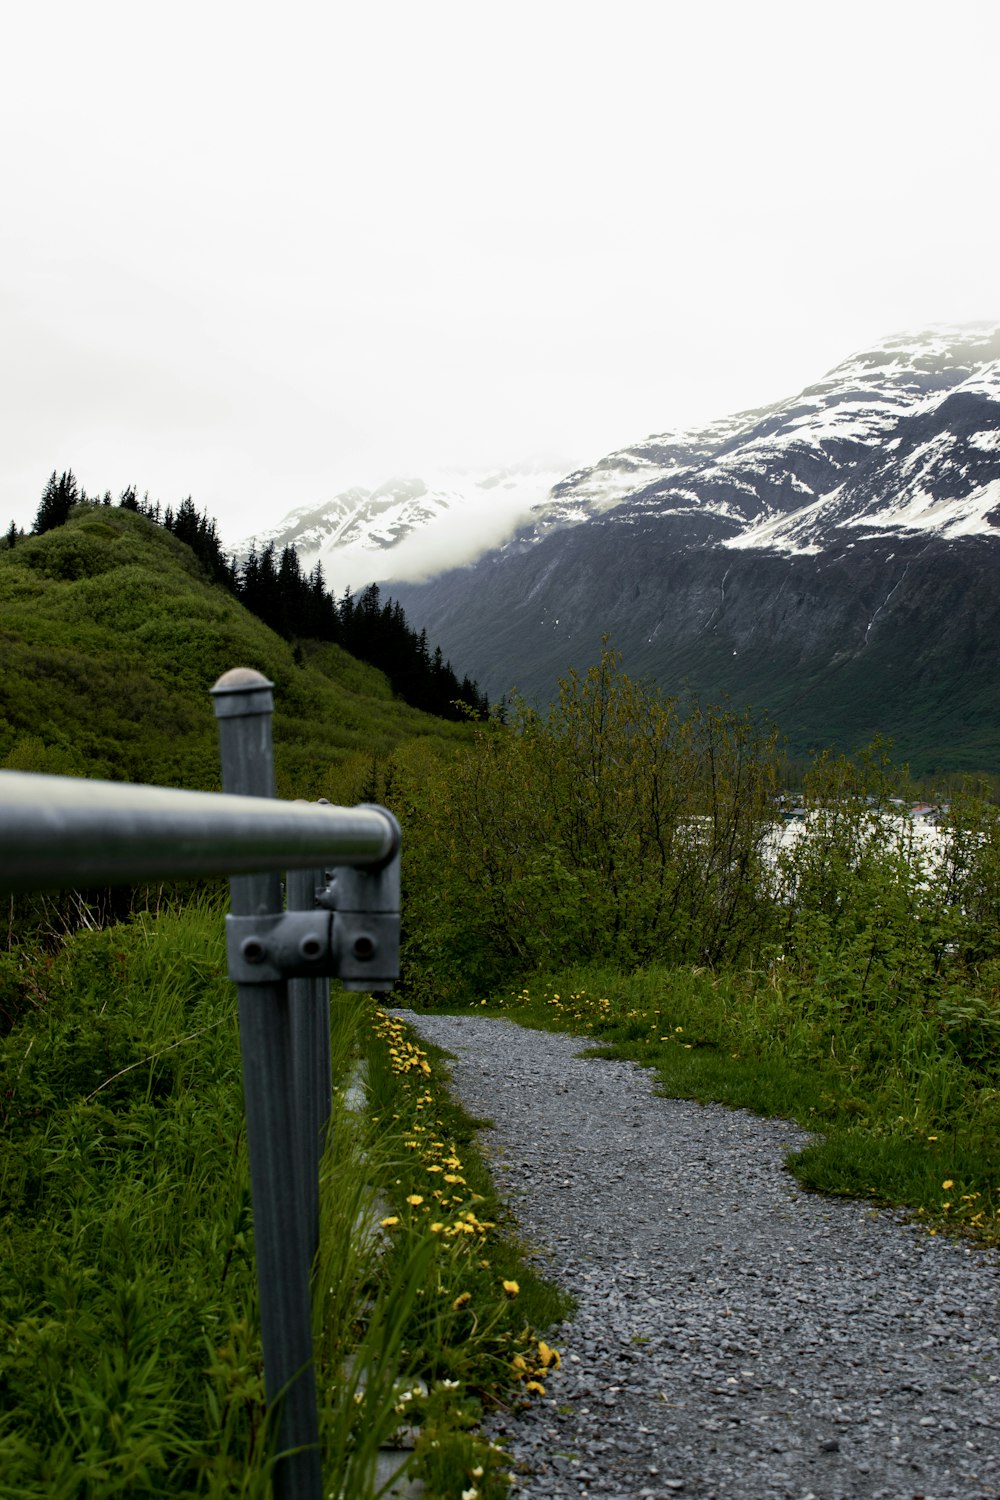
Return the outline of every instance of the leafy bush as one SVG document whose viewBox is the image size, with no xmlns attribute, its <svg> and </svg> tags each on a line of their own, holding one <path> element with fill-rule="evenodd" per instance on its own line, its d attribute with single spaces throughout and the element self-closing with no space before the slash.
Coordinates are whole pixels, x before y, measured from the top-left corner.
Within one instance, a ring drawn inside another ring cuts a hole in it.
<svg viewBox="0 0 1000 1500">
<path fill-rule="evenodd" d="M 900 774 L 877 744 L 858 763 L 821 757 L 806 785 L 807 820 L 801 836 L 779 856 L 777 894 L 784 913 L 780 951 L 773 966 L 774 982 L 809 1013 L 839 1020 L 844 1028 L 862 1026 L 877 1010 L 905 1008 L 931 1030 L 951 1040 L 969 1061 L 977 1054 L 986 1065 L 996 1059 L 995 1042 L 1000 1031 L 1000 988 L 997 983 L 1000 952 L 1000 813 L 969 787 L 956 797 L 936 845 L 921 839 L 902 798 Z"/>
<path fill-rule="evenodd" d="M 384 789 L 407 829 L 407 977 L 417 993 L 433 992 L 444 1001 L 467 990 L 493 988 L 506 976 L 587 958 L 612 958 L 631 968 L 654 957 L 716 963 L 755 953 L 771 922 L 763 872 L 772 802 L 778 774 L 774 733 L 759 729 L 749 715 L 679 704 L 624 674 L 619 656 L 606 647 L 598 664 L 561 682 L 558 702 L 544 715 L 517 701 L 507 715 L 475 728 L 472 743 L 447 762 L 413 764 L 398 756 Z"/>
</svg>

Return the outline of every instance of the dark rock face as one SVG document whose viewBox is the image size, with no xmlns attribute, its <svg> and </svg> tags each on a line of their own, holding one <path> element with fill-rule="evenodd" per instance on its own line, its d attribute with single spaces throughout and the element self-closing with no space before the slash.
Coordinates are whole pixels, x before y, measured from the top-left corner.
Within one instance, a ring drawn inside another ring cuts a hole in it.
<svg viewBox="0 0 1000 1500">
<path fill-rule="evenodd" d="M 701 432 L 654 437 L 563 480 L 532 524 L 470 568 L 452 571 L 422 585 L 391 584 L 410 620 L 471 669 L 493 697 L 514 687 L 544 702 L 565 670 L 594 660 L 607 633 L 633 671 L 653 676 L 665 690 L 751 705 L 774 716 L 796 752 L 822 744 L 854 749 L 881 731 L 920 769 L 1000 769 L 1000 330 L 987 326 L 894 340 L 853 358 L 793 401 L 714 424 Z"/>
<path fill-rule="evenodd" d="M 893 738 L 898 753 L 921 769 L 993 769 L 1000 762 L 1000 546 L 978 537 L 964 542 L 873 540 L 841 551 L 798 557 L 717 549 L 676 549 L 665 537 L 634 534 L 602 547 L 598 527 L 579 529 L 500 566 L 492 559 L 413 591 L 399 590 L 408 616 L 424 624 L 455 658 L 475 663 L 495 697 L 513 686 L 544 702 L 560 673 L 595 660 L 605 633 L 623 653 L 629 670 L 654 677 L 667 692 L 693 691 L 705 699 L 752 706 L 773 716 L 797 752 L 830 744 L 855 749 L 879 733 Z M 419 594 L 436 607 L 421 614 Z"/>
</svg>

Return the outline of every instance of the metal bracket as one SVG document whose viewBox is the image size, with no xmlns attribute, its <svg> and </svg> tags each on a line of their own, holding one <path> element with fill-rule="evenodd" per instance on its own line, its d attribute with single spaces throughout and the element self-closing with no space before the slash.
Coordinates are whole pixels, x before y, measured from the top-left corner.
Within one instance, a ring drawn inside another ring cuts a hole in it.
<svg viewBox="0 0 1000 1500">
<path fill-rule="evenodd" d="M 399 952 L 400 922 L 398 913 L 338 912 L 333 915 L 334 944 L 337 957 L 336 973 L 345 989 L 356 991 L 387 991 L 399 977 Z"/>
<path fill-rule="evenodd" d="M 400 946 L 400 829 L 396 818 L 385 807 L 376 807 L 392 824 L 396 833 L 394 850 L 386 860 L 375 866 L 339 865 L 325 872 L 328 884 L 316 892 L 317 906 L 334 913 L 334 941 L 338 957 L 337 973 L 345 989 L 357 991 L 381 991 L 390 989 L 399 976 Z"/>
<path fill-rule="evenodd" d="M 227 954 L 230 979 L 239 984 L 274 984 L 289 978 L 305 976 L 330 976 L 336 972 L 331 913 L 317 910 L 304 912 L 293 911 L 253 917 L 226 915 Z"/>
<path fill-rule="evenodd" d="M 393 822 L 397 834 L 395 850 L 381 865 L 362 867 L 341 865 L 325 872 L 327 884 L 316 891 L 316 910 L 290 909 L 280 913 L 226 917 L 227 953 L 230 979 L 240 985 L 273 984 L 300 977 L 338 977 L 347 990 L 380 991 L 390 989 L 399 975 L 400 921 L 400 864 L 398 848 L 398 822 L 384 809 L 377 809 Z"/>
<path fill-rule="evenodd" d="M 341 912 L 320 911 L 292 911 L 254 917 L 226 916 L 226 935 L 229 978 L 238 984 L 273 984 L 300 977 L 339 977 L 347 990 L 387 990 L 399 976 L 399 913 Z"/>
</svg>

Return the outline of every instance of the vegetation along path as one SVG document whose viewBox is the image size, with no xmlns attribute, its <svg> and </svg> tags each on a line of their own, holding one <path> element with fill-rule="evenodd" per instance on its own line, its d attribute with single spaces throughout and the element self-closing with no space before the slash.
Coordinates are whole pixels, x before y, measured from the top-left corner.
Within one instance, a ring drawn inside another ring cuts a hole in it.
<svg viewBox="0 0 1000 1500">
<path fill-rule="evenodd" d="M 483 1138 L 527 1242 L 544 1257 L 545 1270 L 577 1298 L 577 1313 L 550 1338 L 562 1353 L 561 1369 L 546 1376 L 546 1393 L 526 1412 L 499 1420 L 516 1466 L 516 1491 L 535 1500 L 587 1495 L 608 1499 L 686 1495 L 705 1500 L 875 1500 L 977 1500 L 1000 1495 L 1000 1266 L 995 1255 L 938 1237 L 863 1203 L 805 1194 L 782 1165 L 786 1153 L 806 1140 L 798 1126 L 654 1094 L 653 1075 L 633 1063 L 581 1056 L 581 1038 L 525 1029 L 506 1019 L 406 1013 L 421 1035 L 452 1053 L 455 1090 L 469 1110 L 494 1122 Z"/>
</svg>

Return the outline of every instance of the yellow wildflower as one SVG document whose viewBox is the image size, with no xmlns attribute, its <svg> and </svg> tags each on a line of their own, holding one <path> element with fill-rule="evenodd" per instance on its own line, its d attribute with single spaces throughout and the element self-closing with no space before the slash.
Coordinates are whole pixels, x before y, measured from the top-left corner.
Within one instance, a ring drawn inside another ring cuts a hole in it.
<svg viewBox="0 0 1000 1500">
<path fill-rule="evenodd" d="M 408 1195 L 406 1201 L 413 1206 L 417 1206 L 423 1203 L 424 1201 L 423 1195 L 416 1193 Z"/>
<path fill-rule="evenodd" d="M 948 1179 L 942 1182 L 942 1189 L 947 1191 L 953 1187 L 954 1183 L 952 1179 Z"/>
<path fill-rule="evenodd" d="M 392 1227 L 398 1225 L 400 1219 L 395 1215 L 391 1215 L 384 1218 L 380 1221 L 381 1227 L 386 1228 Z"/>
<path fill-rule="evenodd" d="M 505 1280 L 502 1281 L 502 1286 L 505 1293 L 512 1298 L 518 1296 L 520 1288 L 517 1280 Z"/>
</svg>

